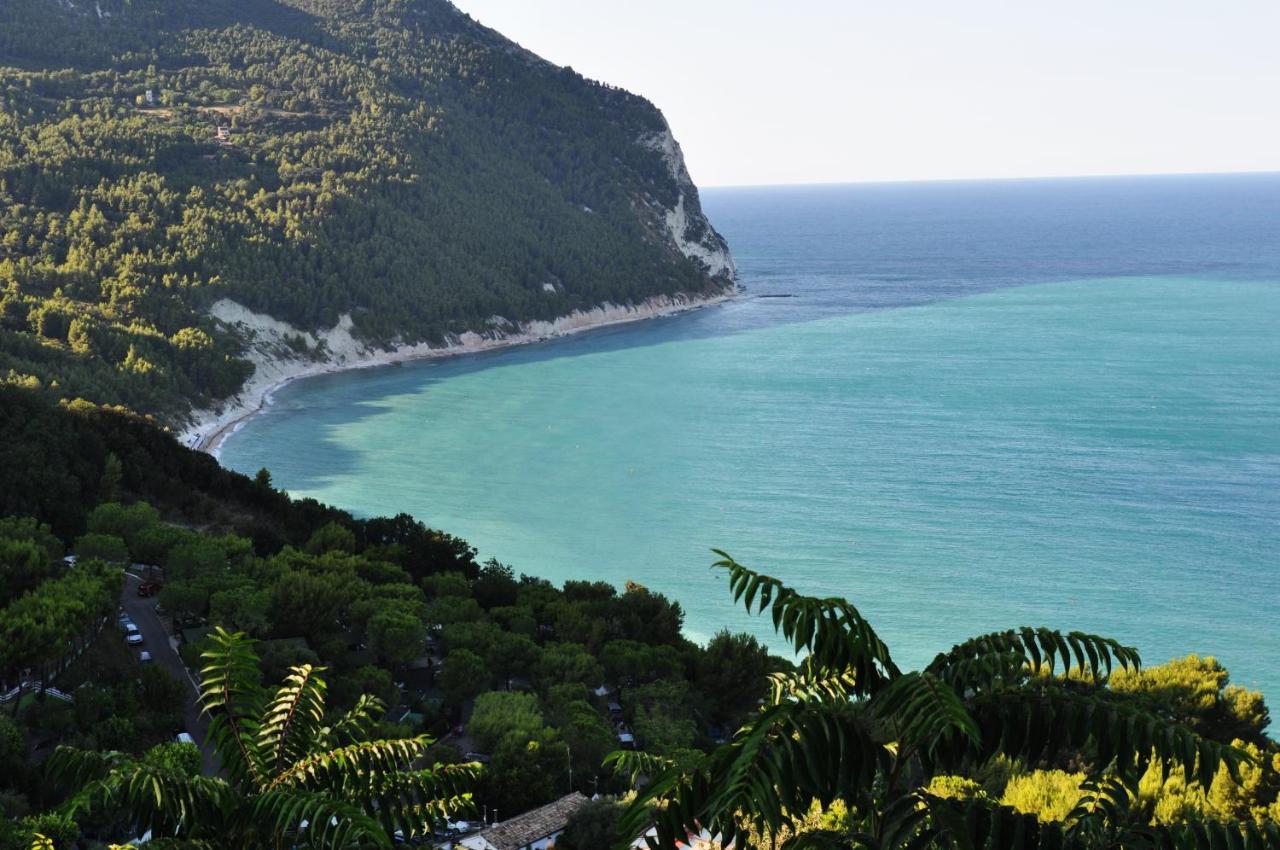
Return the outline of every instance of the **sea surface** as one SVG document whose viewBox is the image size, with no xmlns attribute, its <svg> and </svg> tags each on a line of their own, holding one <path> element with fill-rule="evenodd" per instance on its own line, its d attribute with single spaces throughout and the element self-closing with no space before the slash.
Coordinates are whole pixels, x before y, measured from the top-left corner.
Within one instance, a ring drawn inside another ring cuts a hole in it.
<svg viewBox="0 0 1280 850">
<path fill-rule="evenodd" d="M 634 580 L 680 600 L 689 636 L 703 640 L 722 628 L 751 631 L 781 650 L 766 619 L 748 617 L 731 603 L 724 574 L 709 569 L 714 546 L 809 593 L 846 596 L 871 618 L 902 666 L 918 666 L 966 636 L 1023 624 L 1092 630 L 1137 646 L 1149 664 L 1192 652 L 1217 656 L 1241 683 L 1280 701 L 1280 175 L 895 184 L 705 191 L 704 206 L 733 249 L 747 298 L 722 306 L 502 352 L 310 379 L 287 387 L 223 448 L 223 462 L 246 473 L 268 466 L 279 486 L 369 515 L 408 511 L 524 572 L 553 579 Z"/>
</svg>

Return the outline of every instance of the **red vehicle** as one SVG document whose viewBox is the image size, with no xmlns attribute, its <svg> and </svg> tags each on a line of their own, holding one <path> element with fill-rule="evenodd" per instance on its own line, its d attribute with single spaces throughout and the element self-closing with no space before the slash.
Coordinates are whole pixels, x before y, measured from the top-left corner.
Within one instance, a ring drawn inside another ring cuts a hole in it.
<svg viewBox="0 0 1280 850">
<path fill-rule="evenodd" d="M 137 589 L 137 597 L 148 598 L 154 596 L 159 592 L 161 585 L 155 582 L 145 581 L 140 583 Z"/>
</svg>

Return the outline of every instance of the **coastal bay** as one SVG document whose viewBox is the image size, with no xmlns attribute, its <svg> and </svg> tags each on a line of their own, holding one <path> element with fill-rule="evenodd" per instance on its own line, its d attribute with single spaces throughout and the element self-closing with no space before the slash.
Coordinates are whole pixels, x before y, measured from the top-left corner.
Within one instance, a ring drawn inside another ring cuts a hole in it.
<svg viewBox="0 0 1280 850">
<path fill-rule="evenodd" d="M 1208 180 L 900 189 L 708 193 L 708 204 L 731 238 L 749 294 L 793 294 L 796 298 L 753 298 L 682 317 L 442 362 L 316 378 L 290 385 L 224 448 L 224 462 L 247 472 L 267 465 L 281 486 L 371 515 L 404 508 L 534 576 L 639 581 L 682 601 L 690 635 L 704 639 L 722 626 L 768 631 L 733 610 L 719 575 L 706 569 L 713 545 L 812 592 L 845 595 L 869 613 L 912 666 L 951 641 L 986 628 L 1039 624 L 1099 631 L 1142 647 L 1153 664 L 1189 648 L 1219 656 L 1241 683 L 1275 693 L 1280 687 L 1264 660 L 1280 652 L 1274 638 L 1280 471 L 1275 327 L 1280 320 L 1280 263 L 1258 244 L 1270 210 L 1242 200 L 1271 186 Z M 1184 225 L 1145 237 L 1140 211 L 1158 205 Z M 1006 218 L 974 220 L 968 208 L 983 193 Z M 1111 250 L 1107 233 L 1134 247 L 1124 255 Z"/>
</svg>

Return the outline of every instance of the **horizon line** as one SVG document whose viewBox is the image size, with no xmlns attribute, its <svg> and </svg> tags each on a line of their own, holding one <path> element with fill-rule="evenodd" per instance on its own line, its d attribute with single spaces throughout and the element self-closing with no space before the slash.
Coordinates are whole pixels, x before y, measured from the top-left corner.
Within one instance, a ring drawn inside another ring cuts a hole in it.
<svg viewBox="0 0 1280 850">
<path fill-rule="evenodd" d="M 1006 176 L 901 178 L 761 183 L 719 183 L 697 184 L 698 190 L 713 189 L 800 188 L 810 188 L 907 184 L 1014 182 L 1022 181 L 1079 180 L 1176 177 L 1280 176 L 1280 168 L 1275 169 L 1253 170 L 1094 173 L 1059 175 L 1030 175 Z"/>
</svg>

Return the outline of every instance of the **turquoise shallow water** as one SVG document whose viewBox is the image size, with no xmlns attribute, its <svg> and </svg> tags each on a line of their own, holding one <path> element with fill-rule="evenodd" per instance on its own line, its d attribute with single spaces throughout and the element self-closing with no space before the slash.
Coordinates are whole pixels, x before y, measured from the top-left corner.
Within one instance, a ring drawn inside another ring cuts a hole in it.
<svg viewBox="0 0 1280 850">
<path fill-rule="evenodd" d="M 917 665 L 957 640 L 993 628 L 1038 623 L 1103 632 L 1139 646 L 1149 663 L 1192 651 L 1220 656 L 1238 681 L 1280 695 L 1280 280 L 1264 250 L 1232 263 L 1240 228 L 1171 248 L 1134 267 L 1071 257 L 1049 240 L 1027 250 L 1005 231 L 986 248 L 963 231 L 992 224 L 956 224 L 953 250 L 922 236 L 935 253 L 882 275 L 877 257 L 835 246 L 828 255 L 787 246 L 788 229 L 767 227 L 780 205 L 727 194 L 708 201 L 739 253 L 748 290 L 800 297 L 752 299 L 692 314 L 494 354 L 308 380 L 279 391 L 275 405 L 228 442 L 222 460 L 247 472 L 267 465 L 281 486 L 367 514 L 408 511 L 531 574 L 553 578 L 633 579 L 680 599 L 691 636 L 703 639 L 724 625 L 768 636 L 767 626 L 732 607 L 723 577 L 708 569 L 713 545 L 813 593 L 846 595 L 872 617 L 902 664 Z M 791 220 L 796 241 L 813 231 Z M 1093 273 L 1053 280 L 1055 270 Z M 903 245 L 886 244 L 885 252 L 901 259 Z"/>
</svg>

